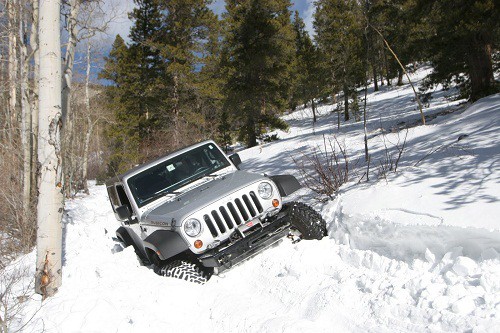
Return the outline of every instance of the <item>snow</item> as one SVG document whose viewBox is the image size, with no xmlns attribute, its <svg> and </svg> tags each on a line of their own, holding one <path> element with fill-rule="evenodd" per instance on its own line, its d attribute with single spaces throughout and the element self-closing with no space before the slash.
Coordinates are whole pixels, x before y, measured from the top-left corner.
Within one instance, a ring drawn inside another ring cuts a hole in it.
<svg viewBox="0 0 500 333">
<path fill-rule="evenodd" d="M 305 188 L 290 199 L 304 201 L 320 211 L 327 222 L 329 236 L 320 241 L 303 241 L 293 244 L 287 239 L 202 286 L 155 275 L 151 269 L 140 264 L 131 248 L 123 249 L 113 238 L 118 224 L 113 217 L 104 186 L 90 185 L 91 194 L 67 201 L 65 211 L 63 285 L 55 296 L 43 302 L 36 294 L 23 303 L 23 312 L 10 325 L 28 332 L 167 332 L 171 331 L 256 332 L 439 332 L 448 331 L 500 332 L 500 169 L 498 135 L 500 127 L 500 94 L 485 98 L 472 105 L 450 100 L 446 91 L 436 90 L 425 114 L 429 117 L 426 126 L 417 125 L 420 117 L 412 98 L 411 86 L 387 87 L 368 95 L 368 122 L 369 148 L 373 163 L 369 181 L 359 181 L 364 171 L 359 169 L 333 200 L 318 201 L 315 194 Z M 277 132 L 281 140 L 239 152 L 245 169 L 268 174 L 300 174 L 293 160 L 323 145 L 323 135 L 330 138 L 334 135 L 345 145 L 352 162 L 364 156 L 362 124 L 351 121 L 336 129 L 337 115 L 332 113 L 333 104 L 319 107 L 319 121 L 313 128 L 311 109 L 301 109 L 284 117 L 292 124 L 288 132 Z M 398 170 L 378 179 L 375 171 L 387 147 L 393 152 L 397 143 L 402 144 L 406 131 L 394 131 L 404 125 L 409 125 L 406 146 Z M 28 270 L 16 286 L 20 291 L 28 285 L 34 273 L 35 252 L 14 261 L 3 274 L 23 266 Z M 413 74 L 413 81 L 422 80 L 431 69 L 425 68 Z"/>
</svg>

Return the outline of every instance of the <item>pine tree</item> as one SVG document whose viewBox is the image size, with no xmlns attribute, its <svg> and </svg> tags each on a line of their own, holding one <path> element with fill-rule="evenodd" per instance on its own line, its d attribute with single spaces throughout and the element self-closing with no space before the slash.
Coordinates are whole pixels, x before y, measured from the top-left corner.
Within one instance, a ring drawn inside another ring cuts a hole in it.
<svg viewBox="0 0 500 333">
<path fill-rule="evenodd" d="M 128 58 L 135 68 L 130 68 L 134 74 L 135 82 L 128 82 L 134 84 L 138 90 L 128 92 L 133 94 L 129 97 L 135 100 L 136 113 L 139 117 L 140 126 L 139 131 L 139 136 L 144 140 L 153 135 L 155 130 L 159 126 L 163 104 L 165 77 L 162 66 L 164 61 L 161 57 L 159 51 L 156 47 L 157 42 L 161 39 L 162 25 L 162 15 L 161 0 L 133 0 L 137 7 L 129 14 L 129 18 L 135 23 L 131 28 L 129 36 L 131 40 Z"/>
<path fill-rule="evenodd" d="M 223 147 L 224 151 L 228 152 L 228 148 L 232 142 L 230 130 L 229 116 L 227 111 L 226 110 L 222 110 L 220 116 L 219 122 L 217 130 L 218 130 L 218 135 L 217 140 L 221 147 Z"/>
<path fill-rule="evenodd" d="M 410 7 L 413 0 L 395 0 L 389 1 L 375 0 L 366 2 L 367 17 L 371 26 L 367 32 L 372 43 L 370 46 L 372 54 L 370 54 L 372 66 L 377 66 L 374 62 L 373 53 L 382 52 L 383 58 L 378 59 L 379 62 L 378 67 L 386 66 L 386 79 L 389 83 L 393 76 L 398 75 L 398 85 L 402 85 L 403 72 L 395 59 L 384 49 L 385 47 L 380 35 L 374 31 L 374 28 L 380 32 L 395 52 L 402 63 L 407 64 L 422 58 L 422 53 L 419 49 L 414 47 L 413 41 L 416 37 L 417 33 L 416 28 L 416 22 L 411 12 Z M 373 43 L 374 39 L 378 39 L 378 43 Z"/>
<path fill-rule="evenodd" d="M 218 99 L 219 107 L 221 97 L 208 79 L 216 76 L 216 60 L 211 59 L 212 53 L 216 53 L 218 37 L 217 18 L 208 8 L 209 0 L 134 0 L 137 6 L 129 16 L 135 22 L 130 32 L 131 44 L 127 47 L 121 38 L 117 38 L 100 77 L 114 81 L 114 86 L 108 88 L 108 92 L 112 100 L 110 107 L 115 111 L 116 125 L 110 126 L 108 133 L 113 143 L 114 154 L 111 165 L 112 169 L 121 170 L 126 167 L 126 162 L 132 163 L 153 158 L 206 136 L 206 132 L 215 132 L 215 123 L 217 111 L 210 108 L 208 104 L 217 105 L 213 101 Z M 213 45 L 213 50 L 206 50 Z"/>
<path fill-rule="evenodd" d="M 172 0 L 168 1 L 161 1 L 161 9 L 164 14 L 162 18 L 162 29 L 159 40 L 153 45 L 158 49 L 163 60 L 165 80 L 166 80 L 164 100 L 165 106 L 162 116 L 168 120 L 169 128 L 168 134 L 172 138 L 171 146 L 178 147 L 198 138 L 191 132 L 204 123 L 199 106 L 199 85 L 198 74 L 203 61 L 203 55 L 204 47 L 208 40 L 211 28 L 216 28 L 217 17 L 208 7 L 210 0 Z"/>
<path fill-rule="evenodd" d="M 294 42 L 293 29 L 290 21 L 289 0 L 247 0 L 243 1 L 229 0 L 226 4 L 227 14 L 225 18 L 227 33 L 225 41 L 229 58 L 229 78 L 225 89 L 227 96 L 226 109 L 231 110 L 239 128 L 240 138 L 244 140 L 249 147 L 256 145 L 258 136 L 262 133 L 265 127 L 283 128 L 287 126 L 277 117 L 285 109 L 289 99 L 291 66 L 294 58 Z"/>
<path fill-rule="evenodd" d="M 486 95 L 499 91 L 499 86 L 495 82 L 493 75 L 493 65 L 492 54 L 498 49 L 500 41 L 500 12 L 497 1 L 491 0 L 467 0 L 458 2 L 450 0 L 435 1 L 423 0 L 416 0 L 416 5 L 413 12 L 414 16 L 420 18 L 422 38 L 416 43 L 426 51 L 427 58 L 432 61 L 434 71 L 431 77 L 433 82 L 448 82 L 454 80 L 461 81 L 463 72 L 467 74 L 465 85 L 470 87 L 470 99 L 474 101 Z M 464 95 L 468 95 L 466 91 Z"/>
<path fill-rule="evenodd" d="M 209 30 L 209 34 L 203 49 L 203 54 L 201 59 L 201 68 L 197 75 L 197 84 L 196 95 L 199 107 L 199 111 L 205 122 L 202 129 L 210 137 L 215 137 L 221 146 L 225 147 L 231 144 L 231 135 L 232 129 L 228 111 L 223 110 L 223 103 L 224 99 L 223 88 L 227 81 L 227 66 L 224 65 L 227 61 L 227 55 L 224 51 L 223 45 L 222 24 L 218 19 L 214 19 L 212 26 Z"/>
<path fill-rule="evenodd" d="M 305 24 L 297 12 L 295 12 L 293 24 L 296 40 L 295 46 L 296 50 L 295 82 L 293 90 L 293 95 L 294 103 L 311 103 L 313 114 L 313 123 L 316 123 L 316 103 L 315 99 L 325 97 L 328 93 L 327 75 L 325 75 L 327 68 L 326 60 L 323 53 L 314 45 L 308 33 L 305 29 Z"/>
<path fill-rule="evenodd" d="M 316 38 L 320 48 L 325 54 L 328 59 L 330 70 L 331 83 L 335 90 L 342 88 L 344 95 L 344 117 L 345 121 L 349 120 L 349 96 L 357 84 L 363 82 L 365 77 L 365 57 L 363 43 L 363 36 L 364 30 L 362 12 L 358 1 L 352 0 L 318 0 L 316 3 L 316 9 L 314 21 L 314 25 L 317 36 Z"/>
<path fill-rule="evenodd" d="M 106 91 L 109 101 L 108 108 L 114 112 L 116 122 L 108 127 L 107 134 L 113 153 L 110 159 L 108 170 L 110 176 L 125 170 L 138 162 L 140 159 L 139 149 L 140 139 L 142 111 L 140 107 L 137 103 L 139 99 L 136 90 L 141 88 L 139 79 L 141 75 L 140 71 L 133 60 L 129 49 L 120 35 L 117 35 L 111 49 L 109 56 L 105 58 L 105 64 L 104 68 L 98 76 L 102 79 L 106 79 L 112 82 L 113 85 L 108 86 Z"/>
</svg>

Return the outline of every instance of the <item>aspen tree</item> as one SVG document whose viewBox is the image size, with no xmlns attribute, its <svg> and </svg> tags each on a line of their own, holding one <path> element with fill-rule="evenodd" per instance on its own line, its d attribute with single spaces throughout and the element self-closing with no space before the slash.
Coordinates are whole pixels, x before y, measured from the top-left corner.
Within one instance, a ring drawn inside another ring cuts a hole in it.
<svg viewBox="0 0 500 333">
<path fill-rule="evenodd" d="M 35 286 L 36 292 L 42 294 L 44 298 L 56 293 L 62 282 L 62 218 L 63 206 L 61 152 L 60 148 L 61 114 L 61 62 L 60 25 L 60 0 L 45 0 L 40 2 L 39 39 L 40 68 L 39 85 L 39 128 L 38 157 L 40 170 L 39 189 L 39 196 L 37 210 L 37 266 Z"/>
</svg>

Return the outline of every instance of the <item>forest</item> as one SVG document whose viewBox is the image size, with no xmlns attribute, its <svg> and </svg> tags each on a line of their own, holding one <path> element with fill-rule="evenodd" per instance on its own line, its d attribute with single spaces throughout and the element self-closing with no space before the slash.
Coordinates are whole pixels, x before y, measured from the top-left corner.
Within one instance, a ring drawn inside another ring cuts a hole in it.
<svg viewBox="0 0 500 333">
<path fill-rule="evenodd" d="M 61 108 L 59 122 L 61 141 L 58 152 L 62 167 L 60 189 L 66 199 L 82 191 L 88 193 L 87 179 L 102 181 L 134 166 L 203 139 L 213 139 L 226 149 L 238 141 L 248 148 L 276 138 L 266 134 L 273 129 L 286 129 L 288 125 L 280 116 L 306 105 L 311 107 L 316 121 L 316 106 L 330 104 L 338 116 L 331 129 L 362 120 L 364 91 L 371 84 L 376 92 L 381 86 L 402 85 L 404 76 L 423 63 L 431 65 L 434 71 L 415 90 L 418 103 L 430 98 L 429 89 L 436 85 L 459 88 L 460 96 L 472 102 L 500 91 L 498 76 L 500 61 L 500 11 L 495 0 L 434 1 L 426 0 L 316 0 L 313 20 L 314 34 L 309 34 L 299 13 L 291 11 L 291 0 L 226 0 L 224 13 L 218 15 L 210 8 L 212 0 L 134 0 L 135 8 L 127 15 L 133 23 L 128 36 L 115 35 L 110 49 L 94 37 L 106 32 L 116 13 L 102 0 L 63 0 L 61 4 Z M 38 152 L 39 136 L 39 2 L 35 0 L 1 0 L 0 5 L 0 108 L 0 229 L 0 270 L 17 255 L 31 250 L 35 244 L 40 169 Z"/>
</svg>

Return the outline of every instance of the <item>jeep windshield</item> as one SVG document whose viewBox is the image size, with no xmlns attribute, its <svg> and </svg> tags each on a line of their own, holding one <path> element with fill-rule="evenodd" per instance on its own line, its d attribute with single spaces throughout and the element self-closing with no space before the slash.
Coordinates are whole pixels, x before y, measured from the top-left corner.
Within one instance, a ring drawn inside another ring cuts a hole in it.
<svg viewBox="0 0 500 333">
<path fill-rule="evenodd" d="M 231 165 L 222 152 L 212 143 L 207 144 L 191 150 L 160 163 L 129 178 L 127 182 L 139 208 L 167 194 L 173 193 L 180 188 Z"/>
</svg>

